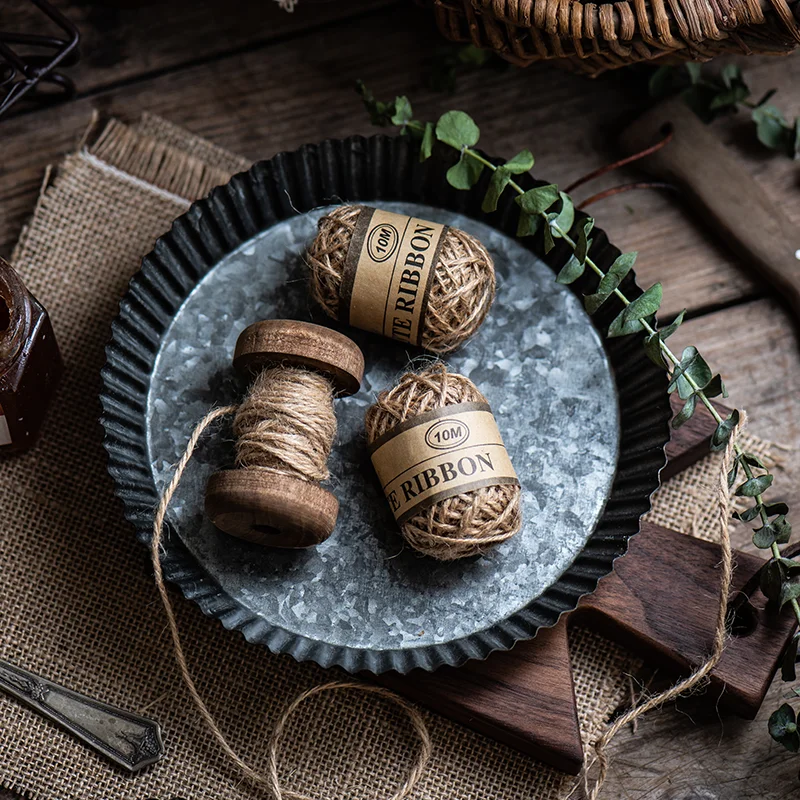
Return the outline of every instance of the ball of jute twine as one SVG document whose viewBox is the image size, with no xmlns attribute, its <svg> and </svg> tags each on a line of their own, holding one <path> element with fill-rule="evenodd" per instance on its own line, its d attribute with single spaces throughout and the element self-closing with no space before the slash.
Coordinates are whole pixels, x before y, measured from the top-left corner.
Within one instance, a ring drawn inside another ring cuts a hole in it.
<svg viewBox="0 0 800 800">
<path fill-rule="evenodd" d="M 421 346 L 434 353 L 447 353 L 457 348 L 475 334 L 485 319 L 494 299 L 496 286 L 494 265 L 491 257 L 478 239 L 456 228 L 448 228 L 435 267 L 422 332 Z M 319 220 L 317 235 L 307 250 L 306 262 L 310 272 L 309 286 L 313 298 L 331 318 L 338 319 L 341 287 L 346 258 L 357 220 L 362 210 L 361 206 L 346 205 L 338 207 Z"/>
<path fill-rule="evenodd" d="M 408 543 L 421 553 L 443 561 L 448 561 L 484 553 L 493 546 L 509 539 L 519 531 L 521 526 L 521 488 L 516 485 L 497 485 L 470 491 L 440 501 L 401 524 L 401 532 Z M 405 373 L 395 387 L 380 394 L 374 404 L 368 409 L 365 422 L 367 437 L 370 443 L 408 418 L 445 406 L 468 402 L 487 402 L 472 380 L 450 371 L 440 362 L 420 371 Z"/>
<path fill-rule="evenodd" d="M 196 426 L 176 467 L 172 478 L 161 496 L 154 519 L 150 551 L 156 585 L 165 610 L 175 658 L 183 681 L 196 708 L 211 735 L 236 768 L 253 783 L 268 790 L 276 800 L 311 800 L 307 796 L 284 788 L 280 782 L 278 771 L 279 749 L 289 718 L 304 701 L 317 694 L 333 691 L 351 690 L 373 694 L 390 700 L 406 714 L 420 742 L 415 761 L 391 800 L 403 800 L 410 795 L 423 776 L 432 752 L 431 740 L 423 718 L 419 711 L 393 692 L 384 688 L 354 681 L 336 681 L 313 687 L 297 696 L 282 713 L 268 742 L 268 767 L 266 772 L 255 769 L 240 756 L 229 742 L 198 690 L 188 664 L 180 635 L 177 620 L 167 588 L 160 559 L 162 538 L 167 510 L 202 435 L 212 423 L 224 416 L 236 413 L 238 425 L 249 418 L 250 411 L 246 407 L 253 393 L 252 389 L 247 400 L 240 406 L 231 405 L 211 410 Z M 245 430 L 249 430 L 249 425 L 244 423 Z"/>
</svg>

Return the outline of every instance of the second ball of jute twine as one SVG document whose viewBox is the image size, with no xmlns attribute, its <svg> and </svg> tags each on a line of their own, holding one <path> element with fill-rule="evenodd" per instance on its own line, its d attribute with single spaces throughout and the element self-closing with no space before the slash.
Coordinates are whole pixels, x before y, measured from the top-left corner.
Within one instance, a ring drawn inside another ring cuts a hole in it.
<svg viewBox="0 0 800 800">
<path fill-rule="evenodd" d="M 496 485 L 473 490 L 440 501 L 411 518 L 401 526 L 401 532 L 410 545 L 423 554 L 445 561 L 477 555 L 510 538 L 519 531 L 521 524 L 521 488 L 517 485 Z M 365 423 L 368 442 L 373 441 L 403 421 L 440 407 L 468 402 L 486 402 L 485 398 L 472 381 L 461 375 L 449 372 L 443 364 L 437 364 L 418 372 L 405 374 L 393 389 L 381 393 L 367 412 Z"/>
<path fill-rule="evenodd" d="M 434 353 L 447 353 L 457 348 L 477 332 L 487 315 L 495 296 L 496 284 L 492 258 L 477 238 L 456 228 L 448 228 L 435 267 L 423 325 L 421 347 Z M 357 220 L 362 210 L 361 206 L 339 206 L 319 220 L 317 236 L 307 250 L 306 261 L 310 271 L 309 288 L 314 299 L 330 317 L 338 320 L 341 288 L 345 263 Z"/>
</svg>

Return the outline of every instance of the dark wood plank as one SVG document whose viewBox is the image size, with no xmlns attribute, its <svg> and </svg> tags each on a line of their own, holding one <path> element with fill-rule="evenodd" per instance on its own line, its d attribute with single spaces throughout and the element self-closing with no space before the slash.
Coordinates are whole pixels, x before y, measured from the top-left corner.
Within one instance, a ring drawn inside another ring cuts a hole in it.
<svg viewBox="0 0 800 800">
<path fill-rule="evenodd" d="M 323 27 L 339 20 L 355 17 L 401 0 L 315 0 L 299 3 L 294 12 L 287 13 L 273 0 L 239 0 L 233 5 L 225 0 L 171 0 L 167 2 L 152 0 L 118 0 L 111 2 L 81 2 L 77 0 L 54 0 L 53 6 L 74 23 L 81 32 L 81 61 L 68 71 L 80 94 L 95 93 L 98 89 L 214 59 L 222 54 L 263 46 L 280 39 Z M 0 28 L 15 32 L 58 33 L 43 14 L 28 2 L 4 3 L 0 13 Z"/>
<path fill-rule="evenodd" d="M 8 252 L 34 202 L 45 163 L 54 161 L 77 142 L 93 108 L 131 118 L 147 108 L 253 159 L 325 137 L 372 131 L 351 89 L 355 78 L 364 78 L 380 96 L 408 93 L 421 116 L 434 118 L 446 108 L 459 107 L 474 114 L 482 129 L 481 143 L 488 151 L 509 155 L 529 145 L 537 152 L 537 173 L 562 184 L 615 157 L 617 132 L 647 104 L 625 74 L 610 74 L 593 82 L 546 67 L 500 73 L 488 69 L 461 79 L 455 96 L 435 95 L 423 87 L 432 53 L 440 41 L 426 12 L 405 4 L 375 12 L 357 20 L 330 24 L 306 36 L 283 41 L 105 91 L 80 102 L 3 122 L 4 150 L 0 167 L 0 251 Z M 614 198 L 591 209 L 621 249 L 641 251 L 636 268 L 643 284 L 659 280 L 665 285 L 664 314 L 730 302 L 759 291 L 727 250 L 700 228 L 676 198 L 652 192 Z M 758 151 L 747 160 L 772 197 L 795 223 L 800 225 L 800 205 L 792 201 L 796 188 L 786 160 Z M 788 113 L 797 113 L 798 98 L 792 88 L 800 78 L 800 60 L 773 61 L 754 59 L 747 68 L 755 91 L 777 85 Z M 585 189 L 587 194 L 608 183 L 624 182 L 638 173 L 626 172 Z M 726 122 L 719 132 L 728 141 Z M 153 16 L 165 13 L 160 5 Z"/>
<path fill-rule="evenodd" d="M 578 774 L 583 762 L 583 748 L 578 721 L 570 661 L 566 622 L 553 628 L 540 631 L 534 640 L 518 643 L 511 651 L 491 654 L 485 661 L 471 661 L 459 668 L 442 667 L 431 673 L 416 671 L 406 676 L 389 673 L 377 679 L 380 683 L 433 710 L 481 733 L 541 760 L 569 774 Z"/>
<path fill-rule="evenodd" d="M 701 663 L 711 653 L 718 609 L 720 546 L 644 522 L 640 534 L 632 539 L 628 553 L 616 562 L 614 572 L 602 580 L 597 590 L 583 599 L 574 615 L 574 621 L 582 621 L 643 656 L 653 665 L 686 671 Z M 779 616 L 765 612 L 766 599 L 756 590 L 742 629 L 747 632 L 731 638 L 720 661 L 710 676 L 709 699 L 739 716 L 750 719 L 756 717 L 796 623 L 790 611 Z M 737 552 L 731 597 L 735 598 L 764 562 L 764 557 Z"/>
</svg>

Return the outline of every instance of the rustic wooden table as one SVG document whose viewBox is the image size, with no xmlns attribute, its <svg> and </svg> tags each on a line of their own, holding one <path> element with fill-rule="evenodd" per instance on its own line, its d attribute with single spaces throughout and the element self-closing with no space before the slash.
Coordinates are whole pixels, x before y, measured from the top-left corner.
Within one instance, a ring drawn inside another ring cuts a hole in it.
<svg viewBox="0 0 800 800">
<path fill-rule="evenodd" d="M 365 80 L 379 97 L 408 94 L 420 116 L 434 118 L 443 110 L 457 107 L 473 114 L 481 126 L 483 148 L 507 157 L 528 146 L 537 154 L 536 174 L 563 185 L 615 157 L 615 134 L 648 103 L 623 71 L 592 81 L 543 67 L 501 72 L 486 69 L 460 78 L 455 95 L 436 94 L 425 87 L 433 52 L 441 43 L 431 18 L 405 0 L 301 0 L 295 14 L 284 14 L 269 0 L 192 0 L 95 2 L 60 0 L 55 5 L 79 25 L 83 34 L 81 63 L 70 71 L 80 89 L 74 101 L 47 109 L 20 109 L 0 123 L 0 252 L 8 255 L 35 202 L 45 168 L 76 145 L 94 110 L 131 120 L 147 109 L 254 160 L 327 137 L 372 132 L 352 88 L 357 77 Z M 800 415 L 800 361 L 795 326 L 776 296 L 698 225 L 675 196 L 645 192 L 615 197 L 595 206 L 592 211 L 620 248 L 640 251 L 637 270 L 641 283 L 663 282 L 666 317 L 687 307 L 690 319 L 674 338 L 678 346 L 695 343 L 726 379 L 733 403 L 749 408 L 752 432 L 779 443 L 786 471 L 777 477 L 778 494 L 797 507 L 800 497 Z M 688 702 L 653 715 L 619 740 L 605 797 L 728 800 L 798 797 L 800 761 L 769 741 L 765 720 L 785 690 L 777 681 L 757 722 L 723 718 Z M 760 147 L 743 117 L 714 123 L 722 139 L 745 157 L 752 172 L 796 224 L 800 225 L 800 172 L 797 165 Z M 776 86 L 778 103 L 793 117 L 800 114 L 800 58 L 754 58 L 742 61 L 755 95 Z M 25 3 L 3 8 L 0 27 L 31 27 L 35 12 Z M 586 193 L 635 177 L 632 172 L 612 175 Z M 747 548 L 749 536 L 741 529 L 735 544 Z"/>
</svg>

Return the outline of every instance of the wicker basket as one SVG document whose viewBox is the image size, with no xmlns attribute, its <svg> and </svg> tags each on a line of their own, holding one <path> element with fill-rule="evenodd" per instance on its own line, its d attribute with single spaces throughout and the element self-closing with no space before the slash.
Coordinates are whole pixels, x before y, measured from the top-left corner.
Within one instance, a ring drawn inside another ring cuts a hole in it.
<svg viewBox="0 0 800 800">
<path fill-rule="evenodd" d="M 757 53 L 786 54 L 800 42 L 800 0 L 622 0 L 618 2 L 595 3 L 578 0 L 422 0 L 423 4 L 433 8 L 440 30 L 450 40 L 492 49 L 512 63 L 524 66 L 540 60 L 557 60 L 560 66 L 591 75 L 637 62 L 667 59 L 706 61 L 722 53 L 752 54 Z"/>
</svg>

